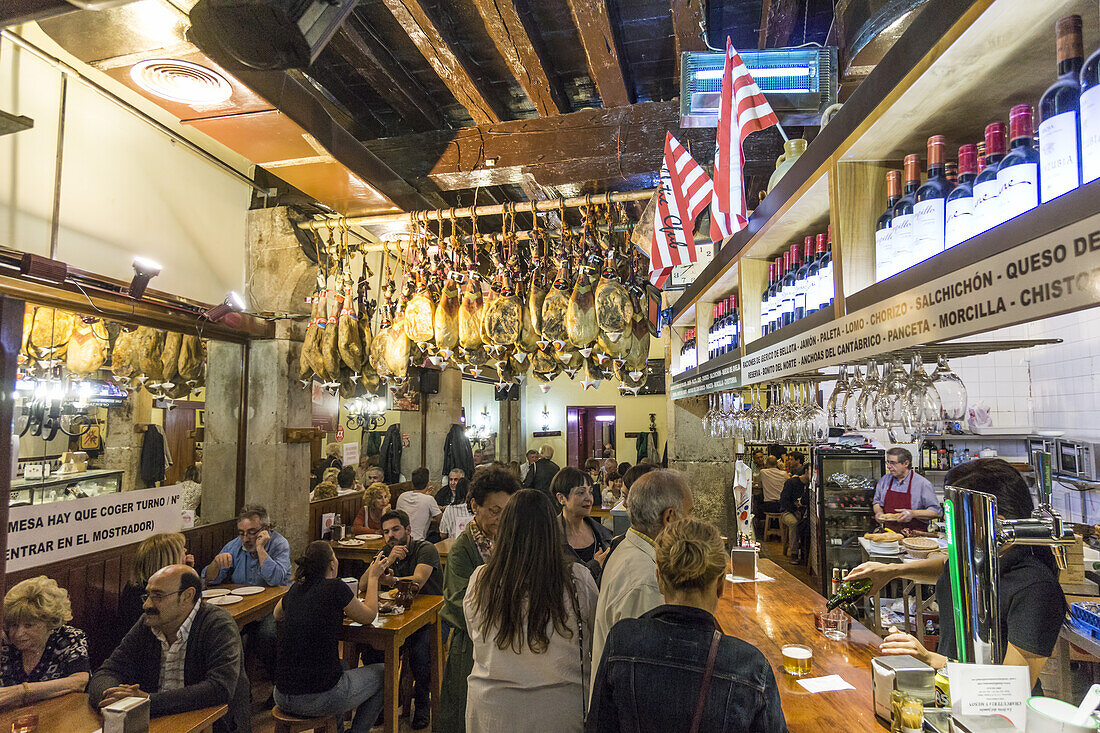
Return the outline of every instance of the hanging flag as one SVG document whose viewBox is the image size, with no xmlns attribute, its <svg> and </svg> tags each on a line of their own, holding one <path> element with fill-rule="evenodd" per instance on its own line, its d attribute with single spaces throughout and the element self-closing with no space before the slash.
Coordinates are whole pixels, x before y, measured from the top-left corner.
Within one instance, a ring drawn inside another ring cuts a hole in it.
<svg viewBox="0 0 1100 733">
<path fill-rule="evenodd" d="M 778 119 L 731 42 L 727 37 L 727 50 L 721 87 L 711 207 L 711 237 L 713 242 L 719 242 L 743 228 L 747 222 L 747 207 L 743 182 L 743 144 L 749 134 L 778 124 Z M 734 117 L 736 113 L 736 137 L 734 133 Z"/>
<path fill-rule="evenodd" d="M 706 207 L 712 196 L 712 183 L 705 171 L 671 133 L 666 133 L 665 153 L 660 175 L 660 183 L 657 194 L 657 208 L 654 218 L 654 230 L 650 261 L 650 280 L 656 287 L 661 288 L 675 265 L 695 262 L 697 257 L 694 242 L 694 221 Z"/>
</svg>

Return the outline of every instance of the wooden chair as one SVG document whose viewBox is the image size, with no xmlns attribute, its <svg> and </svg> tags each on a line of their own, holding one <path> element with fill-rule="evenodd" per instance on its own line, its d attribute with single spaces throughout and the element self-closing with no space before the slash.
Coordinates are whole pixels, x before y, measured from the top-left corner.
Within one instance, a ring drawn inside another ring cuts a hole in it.
<svg viewBox="0 0 1100 733">
<path fill-rule="evenodd" d="M 300 718 L 280 710 L 276 705 L 271 712 L 275 722 L 274 733 L 301 733 L 320 730 L 324 733 L 342 733 L 344 714 L 312 718 Z"/>
<path fill-rule="evenodd" d="M 785 527 L 781 520 L 782 513 L 765 513 L 763 541 L 767 542 L 771 538 L 775 538 L 784 543 L 784 533 Z"/>
</svg>

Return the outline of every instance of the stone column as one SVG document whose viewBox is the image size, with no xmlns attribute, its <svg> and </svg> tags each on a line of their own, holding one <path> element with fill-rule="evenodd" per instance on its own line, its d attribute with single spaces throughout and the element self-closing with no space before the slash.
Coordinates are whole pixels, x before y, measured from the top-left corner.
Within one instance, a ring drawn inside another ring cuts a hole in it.
<svg viewBox="0 0 1100 733">
<path fill-rule="evenodd" d="M 521 401 L 508 401 L 499 402 L 498 449 L 499 459 L 507 463 L 511 461 L 523 462 L 525 458 L 526 447 L 524 443 L 524 435 L 521 417 Z"/>
<path fill-rule="evenodd" d="M 207 340 L 207 375 L 204 426 L 201 517 L 204 523 L 223 521 L 235 517 L 240 507 L 236 507 L 236 483 L 240 398 L 243 385 L 244 348 L 241 344 Z"/>
<path fill-rule="evenodd" d="M 462 403 L 462 383 L 461 374 L 457 369 L 449 367 L 439 375 L 439 392 L 435 394 L 421 394 L 421 412 L 401 412 L 401 432 L 410 436 L 409 446 L 402 450 L 402 472 L 408 479 L 412 472 L 423 464 L 428 468 L 432 481 L 438 482 L 442 475 L 446 437 L 452 426 L 460 422 Z"/>
</svg>

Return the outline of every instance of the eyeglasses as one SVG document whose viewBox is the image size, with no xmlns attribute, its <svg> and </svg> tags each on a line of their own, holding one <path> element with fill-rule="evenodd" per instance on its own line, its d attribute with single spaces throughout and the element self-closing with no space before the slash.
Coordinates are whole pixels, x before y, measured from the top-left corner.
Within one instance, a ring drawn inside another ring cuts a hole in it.
<svg viewBox="0 0 1100 733">
<path fill-rule="evenodd" d="M 238 531 L 238 537 L 246 537 L 253 538 L 257 536 L 263 530 L 259 529 L 252 529 L 244 531 Z"/>
<path fill-rule="evenodd" d="M 903 465 L 907 462 L 894 460 L 887 459 L 886 463 L 888 464 L 886 465 Z"/>
<path fill-rule="evenodd" d="M 142 593 L 141 597 L 142 603 L 150 599 L 155 603 L 163 602 L 167 598 L 174 595 L 177 596 L 181 594 L 185 589 L 181 589 L 174 592 L 164 593 L 155 591 Z"/>
</svg>

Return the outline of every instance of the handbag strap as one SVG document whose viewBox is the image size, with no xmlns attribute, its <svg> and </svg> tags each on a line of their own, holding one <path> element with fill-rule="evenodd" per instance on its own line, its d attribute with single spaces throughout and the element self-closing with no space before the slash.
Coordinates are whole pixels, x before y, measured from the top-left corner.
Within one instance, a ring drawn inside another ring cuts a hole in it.
<svg viewBox="0 0 1100 733">
<path fill-rule="evenodd" d="M 691 733 L 697 733 L 700 725 L 712 678 L 714 665 L 721 637 L 720 631 L 714 630 L 712 640 L 703 676 L 700 691 L 690 730 Z"/>
</svg>

